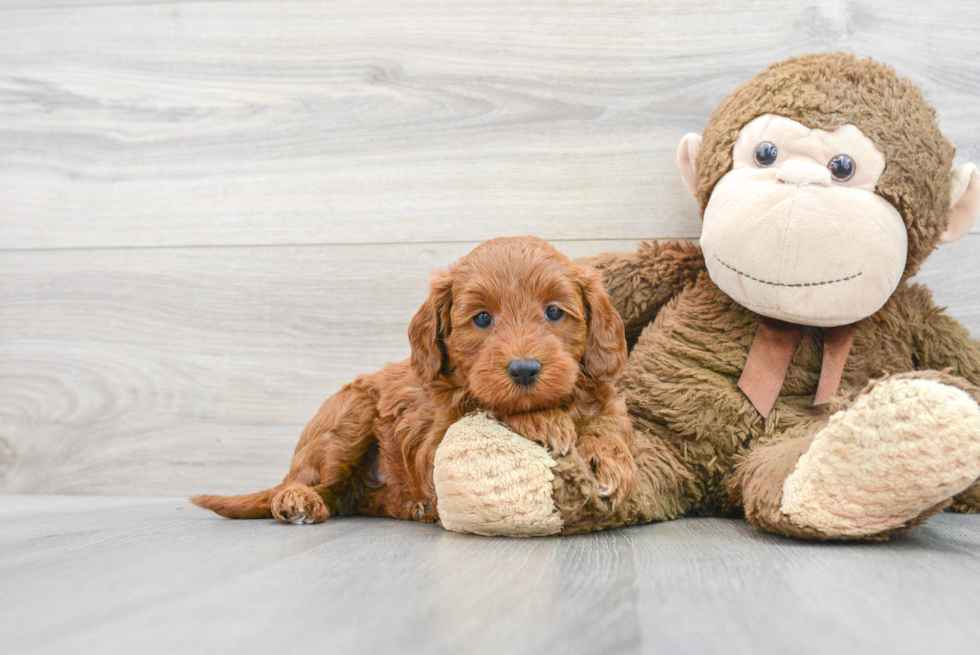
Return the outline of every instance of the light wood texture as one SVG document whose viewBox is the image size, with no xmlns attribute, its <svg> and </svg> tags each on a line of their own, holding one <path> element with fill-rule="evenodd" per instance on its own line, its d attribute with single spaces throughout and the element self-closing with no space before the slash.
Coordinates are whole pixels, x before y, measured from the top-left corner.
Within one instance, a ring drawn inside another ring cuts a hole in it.
<svg viewBox="0 0 980 655">
<path fill-rule="evenodd" d="M 285 473 L 300 430 L 324 399 L 357 376 L 408 356 L 407 323 L 426 296 L 429 271 L 450 262 L 477 244 L 412 245 L 88 250 L 5 253 L 0 292 L 0 490 L 28 493 L 180 494 L 253 491 L 277 483 Z M 974 263 L 980 236 L 971 235 L 936 252 L 920 278 L 936 288 L 938 303 L 951 306 L 950 313 L 980 333 L 980 307 Z M 635 246 L 625 242 L 558 242 L 572 257 Z"/>
<path fill-rule="evenodd" d="M 774 3 L 463 0 L 333 2 L 90 0 L 0 0 L 0 491 L 25 493 L 178 494 L 249 491 L 280 480 L 300 430 L 322 401 L 352 377 L 408 355 L 406 325 L 425 294 L 427 275 L 490 236 L 535 232 L 575 256 L 634 247 L 638 239 L 698 235 L 697 209 L 682 187 L 673 157 L 682 134 L 703 129 L 711 111 L 728 92 L 771 62 L 795 53 L 841 49 L 877 56 L 923 86 L 961 160 L 980 161 L 980 66 L 975 35 L 980 2 L 788 2 Z M 980 335 L 979 234 L 936 253 L 922 276 L 955 316 Z"/>
<path fill-rule="evenodd" d="M 270 521 L 226 521 L 177 499 L 108 499 L 16 496 L 0 498 L 0 580 L 0 642 L 5 652 L 21 655 L 55 653 L 351 653 L 678 653 L 784 654 L 863 653 L 973 655 L 980 636 L 975 600 L 980 580 L 980 517 L 941 514 L 919 529 L 883 544 L 807 544 L 756 532 L 740 520 L 690 519 L 576 537 L 516 539 L 474 537 L 447 532 L 436 526 L 382 519 L 336 518 L 316 526 L 283 526 Z"/>
<path fill-rule="evenodd" d="M 0 189 L 4 189 L 0 248 L 477 241 L 504 234 L 533 233 L 549 239 L 630 239 L 698 235 L 698 225 L 673 161 L 682 134 L 702 130 L 711 111 L 727 93 L 767 65 L 795 53 L 843 49 L 879 57 L 921 85 L 942 116 L 944 130 L 964 159 L 980 160 L 980 59 L 976 45 L 980 3 L 789 1 L 762 4 L 697 1 L 646 2 L 453 0 L 336 2 L 37 2 L 0 1 L 0 126 Z"/>
<path fill-rule="evenodd" d="M 0 288 L 0 489 L 19 492 L 76 493 L 178 493 L 243 491 L 280 481 L 300 431 L 326 397 L 357 376 L 408 357 L 407 324 L 426 296 L 430 271 L 455 260 L 477 244 L 414 245 L 86 250 L 3 253 L 5 269 Z M 598 252 L 597 244 L 569 243 L 564 249 L 573 256 Z M 633 242 L 613 242 L 613 247 L 633 247 Z"/>
</svg>

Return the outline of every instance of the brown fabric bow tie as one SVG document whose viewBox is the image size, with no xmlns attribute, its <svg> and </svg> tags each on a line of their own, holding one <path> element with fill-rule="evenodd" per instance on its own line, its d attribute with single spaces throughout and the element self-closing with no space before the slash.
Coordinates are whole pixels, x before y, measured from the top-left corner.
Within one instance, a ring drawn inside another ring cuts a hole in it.
<svg viewBox="0 0 980 655">
<path fill-rule="evenodd" d="M 738 385 L 763 417 L 768 418 L 782 387 L 794 352 L 802 337 L 804 326 L 785 322 L 762 316 L 755 335 Z M 826 328 L 824 332 L 824 350 L 819 381 L 814 400 L 814 406 L 828 403 L 836 395 L 847 358 L 853 342 L 853 324 Z"/>
</svg>

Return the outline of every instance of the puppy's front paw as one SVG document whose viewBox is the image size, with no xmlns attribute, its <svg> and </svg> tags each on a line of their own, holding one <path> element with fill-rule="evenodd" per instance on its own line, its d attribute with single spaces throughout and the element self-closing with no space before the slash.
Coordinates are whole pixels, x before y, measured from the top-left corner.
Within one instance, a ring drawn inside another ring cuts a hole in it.
<svg viewBox="0 0 980 655">
<path fill-rule="evenodd" d="M 295 483 L 289 485 L 279 492 L 273 500 L 271 509 L 274 517 L 277 521 L 284 523 L 300 524 L 321 523 L 329 517 L 329 512 L 323 499 L 315 490 L 306 485 Z"/>
<path fill-rule="evenodd" d="M 602 443 L 600 439 L 588 437 L 580 439 L 578 446 L 579 453 L 590 465 L 598 483 L 599 496 L 610 498 L 614 505 L 618 505 L 627 500 L 634 493 L 637 483 L 637 471 L 635 460 L 625 448 Z"/>
<path fill-rule="evenodd" d="M 503 418 L 503 422 L 513 430 L 527 439 L 540 445 L 554 453 L 564 455 L 568 453 L 576 439 L 576 429 L 573 421 L 567 413 L 559 410 L 545 410 L 513 415 Z"/>
</svg>

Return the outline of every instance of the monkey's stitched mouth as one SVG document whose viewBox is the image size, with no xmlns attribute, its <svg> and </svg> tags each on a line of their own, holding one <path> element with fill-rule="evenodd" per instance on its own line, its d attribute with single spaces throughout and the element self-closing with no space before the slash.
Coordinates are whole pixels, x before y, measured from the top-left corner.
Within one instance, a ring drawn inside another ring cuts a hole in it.
<svg viewBox="0 0 980 655">
<path fill-rule="evenodd" d="M 713 257 L 721 264 L 737 274 L 757 282 L 773 286 L 782 287 L 807 287 L 827 285 L 854 279 L 862 275 L 862 271 L 847 277 L 831 280 L 802 283 L 780 283 L 760 279 L 739 270 L 731 266 L 722 260 L 716 255 Z"/>
</svg>

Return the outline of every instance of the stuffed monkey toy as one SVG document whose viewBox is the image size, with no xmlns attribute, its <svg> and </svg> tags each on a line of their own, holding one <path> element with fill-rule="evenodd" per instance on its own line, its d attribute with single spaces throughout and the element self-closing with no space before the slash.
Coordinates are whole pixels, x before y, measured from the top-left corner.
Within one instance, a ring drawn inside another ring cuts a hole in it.
<svg viewBox="0 0 980 655">
<path fill-rule="evenodd" d="M 699 202 L 703 224 L 700 245 L 673 241 L 644 244 L 636 252 L 604 255 L 592 260 L 624 322 L 631 355 L 620 383 L 636 433 L 634 453 L 639 474 L 636 493 L 616 505 L 600 494 L 589 462 L 573 450 L 564 456 L 550 453 L 480 416 L 467 417 L 452 427 L 436 454 L 436 489 L 441 520 L 448 529 L 488 534 L 528 535 L 580 532 L 691 515 L 742 515 L 758 529 L 809 539 L 881 539 L 920 524 L 946 507 L 959 512 L 980 512 L 980 343 L 933 302 L 929 289 L 908 282 L 935 247 L 966 235 L 980 213 L 980 174 L 972 163 L 952 169 L 954 149 L 940 133 L 935 113 L 914 85 L 883 64 L 839 53 L 803 56 L 775 64 L 728 96 L 712 115 L 703 135 L 686 135 L 677 154 L 685 185 Z"/>
</svg>

